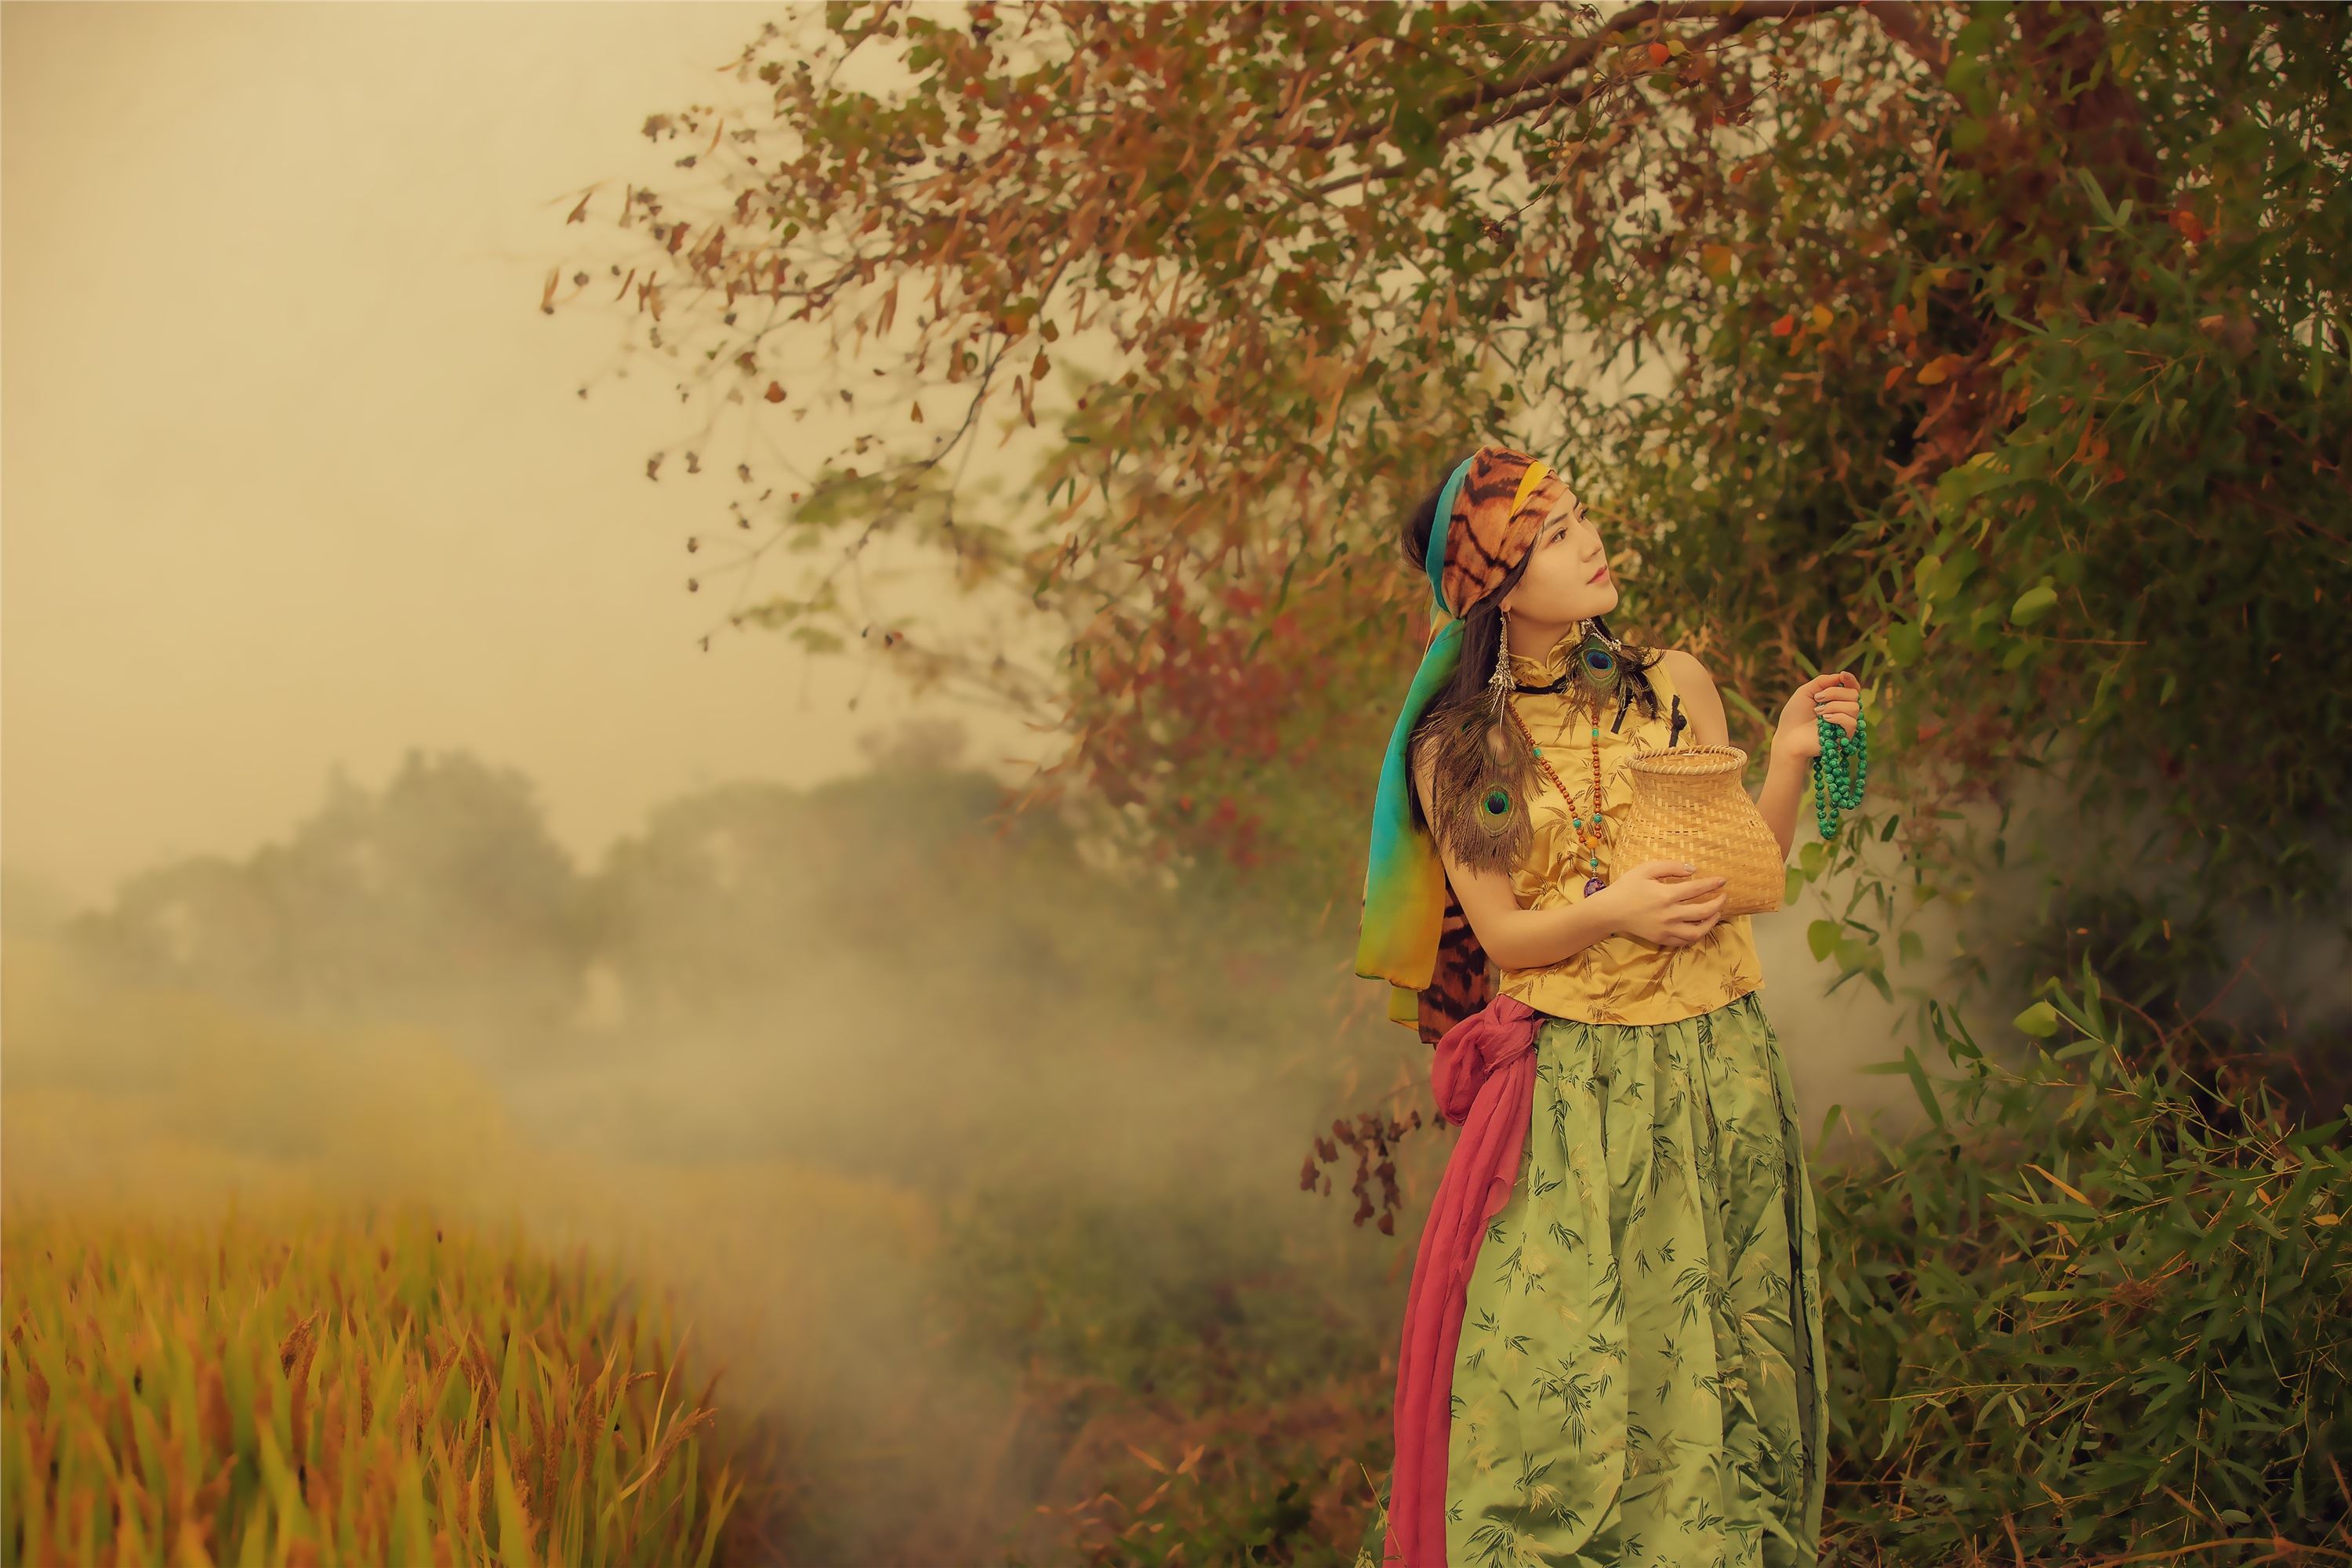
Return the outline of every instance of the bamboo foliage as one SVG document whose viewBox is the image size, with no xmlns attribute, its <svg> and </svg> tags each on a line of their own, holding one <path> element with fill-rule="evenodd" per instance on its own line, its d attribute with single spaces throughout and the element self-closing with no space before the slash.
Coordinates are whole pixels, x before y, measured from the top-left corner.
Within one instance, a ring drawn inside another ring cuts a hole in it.
<svg viewBox="0 0 2352 1568">
<path fill-rule="evenodd" d="M 1909 1074 L 1929 1118 L 1899 1144 L 1869 1134 L 1876 1156 L 1822 1172 L 1819 1185 L 1831 1364 L 1833 1533 L 1856 1547 L 1848 1561 L 2095 1563 L 2253 1547 L 2289 1561 L 2342 1562 L 2352 1550 L 2352 1229 L 2351 1104 L 2334 1121 L 2296 1131 L 2264 1084 L 2221 1096 L 2164 1058 L 2126 1043 L 2135 1022 L 2086 971 L 2074 987 L 2053 982 L 2017 1026 L 2045 1042 L 2023 1066 L 1957 1080 L 1932 1079 L 1910 1049 L 1889 1069 Z M 1960 1057 L 1982 1056 L 1962 1026 L 1948 1041 Z"/>
</svg>

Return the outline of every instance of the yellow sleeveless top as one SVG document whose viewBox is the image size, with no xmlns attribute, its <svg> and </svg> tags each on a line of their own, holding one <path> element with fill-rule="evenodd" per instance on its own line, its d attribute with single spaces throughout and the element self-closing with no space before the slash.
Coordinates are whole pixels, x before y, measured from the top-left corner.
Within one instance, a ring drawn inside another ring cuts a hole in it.
<svg viewBox="0 0 2352 1568">
<path fill-rule="evenodd" d="M 1529 970 L 1497 969 L 1497 991 L 1551 1016 L 1591 1023 L 1663 1024 L 1699 1016 L 1761 987 L 1763 981 L 1748 914 L 1721 920 L 1706 936 L 1687 947 L 1664 948 L 1625 932 L 1602 939 L 1553 965 Z M 1531 847 L 1514 862 L 1510 879 L 1521 908 L 1539 909 L 1581 900 L 1592 855 L 1579 844 L 1568 801 L 1538 768 L 1530 802 Z M 1600 742 L 1604 840 L 1598 853 L 1600 876 L 1612 874 L 1612 847 L 1632 802 L 1632 782 L 1623 766 L 1638 748 L 1666 747 L 1676 691 L 1663 661 L 1645 672 L 1658 697 L 1659 716 L 1645 718 L 1637 697 L 1621 708 L 1614 696 L 1601 709 Z M 1547 762 L 1576 794 L 1579 809 L 1588 806 L 1592 775 L 1591 717 L 1563 694 L 1524 692 L 1515 699 Z M 1544 685 L 1574 669 L 1581 637 L 1570 632 L 1542 661 L 1511 653 L 1511 672 L 1522 685 Z M 1678 745 L 1691 743 L 1687 703 Z"/>
</svg>

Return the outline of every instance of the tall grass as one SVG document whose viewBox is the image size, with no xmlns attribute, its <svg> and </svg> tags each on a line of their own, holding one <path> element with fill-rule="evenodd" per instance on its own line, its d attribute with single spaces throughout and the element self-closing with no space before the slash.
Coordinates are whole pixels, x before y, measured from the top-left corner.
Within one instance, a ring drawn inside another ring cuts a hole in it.
<svg viewBox="0 0 2352 1568">
<path fill-rule="evenodd" d="M 692 1399 L 678 1380 L 684 1351 L 659 1300 L 640 1304 L 583 1256 L 558 1266 L 510 1239 L 441 1226 L 410 1206 L 290 1227 L 230 1214 L 217 1225 L 42 1212 L 11 1205 L 5 1230 L 5 1388 L 0 1388 L 0 1549 L 8 1563 L 341 1563 L 709 1564 L 743 1484 L 706 1455 L 716 1373 Z"/>
</svg>

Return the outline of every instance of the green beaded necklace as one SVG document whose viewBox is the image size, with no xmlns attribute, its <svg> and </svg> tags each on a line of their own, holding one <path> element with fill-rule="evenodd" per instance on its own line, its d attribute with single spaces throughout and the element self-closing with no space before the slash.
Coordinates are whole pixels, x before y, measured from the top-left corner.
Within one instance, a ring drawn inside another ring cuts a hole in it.
<svg viewBox="0 0 2352 1568">
<path fill-rule="evenodd" d="M 1868 763 L 1867 719 L 1858 713 L 1856 729 L 1850 740 L 1839 725 L 1825 718 L 1817 719 L 1822 751 L 1813 761 L 1811 772 L 1815 793 L 1817 826 L 1823 841 L 1834 840 L 1843 813 L 1858 810 L 1864 793 Z"/>
</svg>

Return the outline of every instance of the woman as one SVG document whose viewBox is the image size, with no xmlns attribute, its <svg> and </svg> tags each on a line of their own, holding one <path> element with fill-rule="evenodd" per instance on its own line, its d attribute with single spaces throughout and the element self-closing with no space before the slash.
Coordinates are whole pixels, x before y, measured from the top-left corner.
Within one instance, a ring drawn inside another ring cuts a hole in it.
<svg viewBox="0 0 2352 1568">
<path fill-rule="evenodd" d="M 1747 916 L 1722 918 L 1724 879 L 1668 860 L 1611 864 L 1611 828 L 1631 802 L 1623 763 L 1637 748 L 1729 743 L 1721 700 L 1696 658 L 1622 644 L 1600 618 L 1619 601 L 1601 541 L 1561 477 L 1528 454 L 1486 446 L 1458 463 L 1406 525 L 1406 554 L 1431 580 L 1440 621 L 1392 734 L 1376 806 L 1358 973 L 1391 983 L 1391 1015 L 1439 1045 L 1432 1082 L 1448 1120 L 1464 1125 L 1421 1240 L 1398 1369 L 1397 1466 L 1358 1562 L 1428 1568 L 1480 1563 L 1814 1565 L 1822 1503 L 1826 1420 L 1815 1210 L 1789 1068 L 1757 994 L 1763 982 Z M 1859 683 L 1841 670 L 1801 685 L 1781 710 L 1759 806 L 1787 856 L 1821 719 L 1854 731 Z"/>
</svg>

